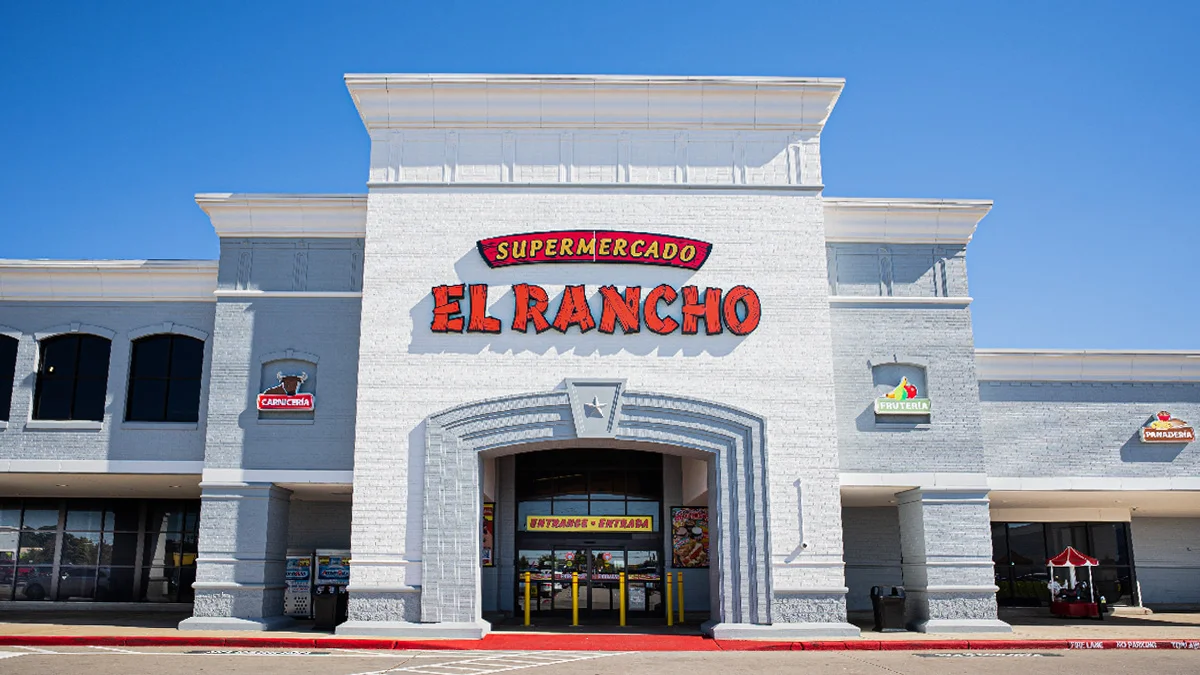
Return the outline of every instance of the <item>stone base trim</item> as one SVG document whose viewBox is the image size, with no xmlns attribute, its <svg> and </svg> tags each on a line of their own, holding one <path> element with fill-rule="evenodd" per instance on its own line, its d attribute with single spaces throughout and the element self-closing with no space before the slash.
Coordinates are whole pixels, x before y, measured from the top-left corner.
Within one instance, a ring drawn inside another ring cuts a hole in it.
<svg viewBox="0 0 1200 675">
<path fill-rule="evenodd" d="M 457 639 L 480 640 L 491 631 L 491 623 L 481 620 L 473 622 L 456 622 L 422 623 L 399 621 L 348 621 L 336 627 L 335 634 L 340 635 L 432 639 Z"/>
<path fill-rule="evenodd" d="M 711 621 L 701 625 L 701 632 L 715 639 L 737 640 L 752 639 L 775 640 L 790 640 L 833 637 L 838 638 L 852 637 L 857 638 L 861 636 L 860 628 L 845 622 L 776 623 L 767 625 L 740 623 L 722 623 Z"/>
<path fill-rule="evenodd" d="M 211 617 L 192 617 L 181 621 L 178 626 L 178 630 L 218 630 L 241 631 L 265 631 L 284 630 L 290 628 L 295 624 L 294 620 L 290 617 L 280 615 L 276 616 L 257 618 Z"/>
<path fill-rule="evenodd" d="M 836 589 L 804 589 L 776 590 L 772 599 L 771 624 L 838 624 L 846 622 L 847 614 L 845 596 L 846 588 Z"/>
<path fill-rule="evenodd" d="M 1010 625 L 1003 621 L 996 619 L 931 619 L 917 622 L 911 625 L 910 629 L 919 632 L 928 633 L 1011 633 L 1013 629 Z"/>
</svg>

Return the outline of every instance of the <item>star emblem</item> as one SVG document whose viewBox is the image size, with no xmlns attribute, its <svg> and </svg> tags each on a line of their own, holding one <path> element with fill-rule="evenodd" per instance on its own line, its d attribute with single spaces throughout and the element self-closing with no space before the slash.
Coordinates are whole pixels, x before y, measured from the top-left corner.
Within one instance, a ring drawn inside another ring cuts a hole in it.
<svg viewBox="0 0 1200 675">
<path fill-rule="evenodd" d="M 584 408 L 589 411 L 595 411 L 596 415 L 603 417 L 604 415 L 603 409 L 607 404 L 600 402 L 598 396 L 594 396 L 592 402 L 584 404 Z"/>
</svg>

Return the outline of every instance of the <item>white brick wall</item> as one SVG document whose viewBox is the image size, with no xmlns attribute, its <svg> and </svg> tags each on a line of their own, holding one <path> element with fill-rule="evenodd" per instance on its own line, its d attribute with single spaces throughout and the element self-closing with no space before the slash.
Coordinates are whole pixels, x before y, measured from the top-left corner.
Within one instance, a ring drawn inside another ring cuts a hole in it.
<svg viewBox="0 0 1200 675">
<path fill-rule="evenodd" d="M 460 189 L 374 190 L 369 199 L 364 286 L 355 469 L 355 532 L 356 584 L 390 586 L 420 583 L 416 565 L 396 563 L 420 560 L 422 419 L 442 409 L 483 398 L 552 389 L 568 377 L 627 377 L 629 389 L 693 396 L 743 408 L 767 418 L 772 508 L 771 531 L 776 588 L 841 587 L 841 530 L 833 417 L 830 329 L 821 206 L 815 193 L 791 192 L 667 190 Z M 595 311 L 598 285 L 751 286 L 763 300 L 761 326 L 750 336 L 614 335 L 568 333 L 518 334 L 510 330 L 513 300 L 509 285 L 520 282 L 539 283 L 550 289 L 552 313 L 563 283 L 585 283 Z M 508 233 L 590 227 L 677 234 L 713 242 L 714 250 L 702 272 L 624 265 L 541 265 L 489 270 L 475 251 L 476 239 Z M 459 282 L 492 284 L 492 313 L 505 324 L 500 336 L 431 334 L 432 286 Z M 797 557 L 801 540 L 798 494 L 803 494 L 804 537 L 811 547 Z"/>
</svg>

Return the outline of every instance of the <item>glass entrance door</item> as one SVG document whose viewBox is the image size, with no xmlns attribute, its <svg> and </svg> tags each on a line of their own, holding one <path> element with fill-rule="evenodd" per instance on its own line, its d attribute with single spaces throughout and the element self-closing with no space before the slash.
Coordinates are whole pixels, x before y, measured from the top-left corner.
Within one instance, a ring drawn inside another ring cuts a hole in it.
<svg viewBox="0 0 1200 675">
<path fill-rule="evenodd" d="M 599 618 L 608 613 L 616 613 L 619 609 L 619 574 L 626 569 L 625 553 L 623 549 L 610 548 L 612 549 L 589 549 L 589 560 L 591 567 L 588 588 L 588 607 L 593 618 Z"/>
<path fill-rule="evenodd" d="M 609 546 L 601 548 L 563 546 L 519 550 L 517 562 L 516 607 L 518 616 L 523 614 L 525 603 L 525 572 L 530 574 L 530 609 L 532 617 L 570 617 L 572 610 L 572 574 L 578 574 L 578 602 L 581 621 L 617 624 L 620 605 L 620 572 L 626 572 L 626 611 L 629 618 L 664 615 L 661 557 L 659 551 L 637 549 L 631 546 Z"/>
</svg>

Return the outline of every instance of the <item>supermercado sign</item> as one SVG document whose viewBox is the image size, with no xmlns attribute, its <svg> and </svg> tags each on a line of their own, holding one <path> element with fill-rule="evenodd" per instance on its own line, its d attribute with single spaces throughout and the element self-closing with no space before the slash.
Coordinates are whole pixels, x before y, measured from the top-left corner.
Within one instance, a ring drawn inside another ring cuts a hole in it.
<svg viewBox="0 0 1200 675">
<path fill-rule="evenodd" d="M 480 240 L 477 244 L 480 254 L 486 263 L 493 268 L 524 264 L 547 263 L 622 263 L 661 265 L 697 270 L 704 264 L 712 248 L 707 242 L 675 236 L 645 233 L 596 230 L 574 230 L 570 231 L 542 232 L 508 235 Z"/>
<path fill-rule="evenodd" d="M 574 517 L 552 516 L 526 516 L 526 531 L 587 532 L 648 532 L 653 531 L 653 516 L 622 517 L 616 516 L 578 516 Z"/>
</svg>

